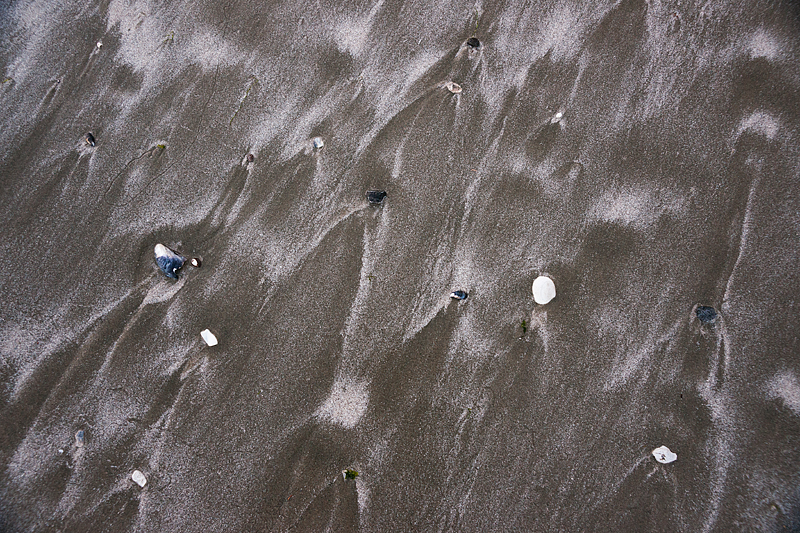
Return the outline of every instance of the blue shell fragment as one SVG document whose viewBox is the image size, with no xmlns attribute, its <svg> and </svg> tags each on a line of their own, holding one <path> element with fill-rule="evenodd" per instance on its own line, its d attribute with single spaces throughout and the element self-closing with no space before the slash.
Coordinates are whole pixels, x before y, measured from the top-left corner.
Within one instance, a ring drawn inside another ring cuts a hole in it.
<svg viewBox="0 0 800 533">
<path fill-rule="evenodd" d="M 77 447 L 81 447 L 84 445 L 85 441 L 85 434 L 84 430 L 80 430 L 76 433 L 75 437 L 76 441 L 76 445 Z"/>
<path fill-rule="evenodd" d="M 718 315 L 716 311 L 713 307 L 705 306 L 698 306 L 695 310 L 696 315 L 699 320 L 704 324 L 710 324 L 714 323 Z"/>
<path fill-rule="evenodd" d="M 375 190 L 366 192 L 366 196 L 370 204 L 376 205 L 381 204 L 384 199 L 387 195 L 384 190 Z"/>
<path fill-rule="evenodd" d="M 466 299 L 469 295 L 465 292 L 460 290 L 458 290 L 451 293 L 450 292 L 450 297 L 454 299 L 462 300 Z"/>
<path fill-rule="evenodd" d="M 174 279 L 178 279 L 178 272 L 185 262 L 185 258 L 175 253 L 160 243 L 155 246 L 155 258 L 157 264 L 163 273 L 167 276 Z"/>
</svg>

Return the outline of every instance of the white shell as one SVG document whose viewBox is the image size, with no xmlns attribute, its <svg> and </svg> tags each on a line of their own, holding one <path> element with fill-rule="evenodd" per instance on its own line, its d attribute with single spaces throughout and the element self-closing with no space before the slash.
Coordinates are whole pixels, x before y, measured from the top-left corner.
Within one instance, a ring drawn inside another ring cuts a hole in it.
<svg viewBox="0 0 800 533">
<path fill-rule="evenodd" d="M 155 245 L 154 252 L 156 257 L 169 256 L 170 254 L 170 250 L 168 249 L 163 245 L 159 243 Z"/>
<path fill-rule="evenodd" d="M 131 476 L 131 479 L 141 487 L 145 486 L 147 482 L 147 480 L 145 476 L 142 472 L 138 470 L 134 470 L 134 471 Z"/>
<path fill-rule="evenodd" d="M 218 340 L 217 340 L 216 336 L 207 329 L 206 329 L 201 332 L 201 336 L 208 346 L 214 346 L 218 344 Z"/>
<path fill-rule="evenodd" d="M 456 94 L 462 92 L 462 90 L 461 86 L 454 82 L 450 81 L 449 81 L 445 83 L 445 87 L 452 93 Z"/>
<path fill-rule="evenodd" d="M 556 295 L 556 289 L 554 283 L 549 277 L 543 276 L 539 276 L 534 281 L 532 287 L 532 292 L 536 303 L 542 305 L 549 303 Z"/>
<path fill-rule="evenodd" d="M 652 451 L 652 454 L 659 463 L 666 464 L 673 462 L 677 459 L 677 454 L 673 453 L 667 446 L 662 446 L 657 448 Z"/>
</svg>

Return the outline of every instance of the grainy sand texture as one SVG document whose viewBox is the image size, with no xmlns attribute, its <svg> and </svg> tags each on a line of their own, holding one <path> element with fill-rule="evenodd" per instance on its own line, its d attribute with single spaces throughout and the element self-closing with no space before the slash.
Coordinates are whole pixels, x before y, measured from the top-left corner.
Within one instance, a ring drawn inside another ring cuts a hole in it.
<svg viewBox="0 0 800 533">
<path fill-rule="evenodd" d="M 781 0 L 624 0 L 263 2 L 254 0 L 10 0 L 0 8 L 0 532 L 280 532 L 799 531 L 800 520 L 800 7 Z M 184 265 L 175 281 L 158 271 L 153 248 L 160 243 L 202 266 Z M 530 285 L 541 274 L 554 280 L 557 296 L 545 305 L 535 304 Z M 663 465 L 650 452 L 664 445 L 678 457 Z M 367 202 L 370 189 L 387 192 L 380 205 Z M 208 347 L 199 334 L 207 328 L 220 342 Z"/>
</svg>

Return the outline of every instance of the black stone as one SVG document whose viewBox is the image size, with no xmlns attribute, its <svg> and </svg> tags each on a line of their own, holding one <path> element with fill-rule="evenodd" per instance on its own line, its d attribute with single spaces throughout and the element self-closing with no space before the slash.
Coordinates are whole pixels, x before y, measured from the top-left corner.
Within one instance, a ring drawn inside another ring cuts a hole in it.
<svg viewBox="0 0 800 533">
<path fill-rule="evenodd" d="M 93 137 L 92 133 L 88 133 L 85 139 L 86 143 L 94 147 L 96 143 L 94 136 Z"/>
<path fill-rule="evenodd" d="M 471 37 L 471 38 L 467 40 L 466 45 L 474 49 L 480 49 L 481 47 L 481 43 L 477 38 L 473 37 Z"/>
<path fill-rule="evenodd" d="M 367 199 L 371 205 L 372 204 L 377 205 L 382 203 L 382 202 L 387 195 L 385 191 L 381 190 L 376 190 L 372 191 L 368 191 L 366 194 Z"/>
<path fill-rule="evenodd" d="M 704 324 L 710 324 L 714 322 L 717 318 L 717 314 L 716 310 L 712 307 L 706 306 L 698 306 L 695 311 L 697 318 Z"/>
<path fill-rule="evenodd" d="M 249 162 L 253 162 L 254 160 L 254 155 L 252 154 L 248 154 L 247 157 L 247 161 Z"/>
</svg>

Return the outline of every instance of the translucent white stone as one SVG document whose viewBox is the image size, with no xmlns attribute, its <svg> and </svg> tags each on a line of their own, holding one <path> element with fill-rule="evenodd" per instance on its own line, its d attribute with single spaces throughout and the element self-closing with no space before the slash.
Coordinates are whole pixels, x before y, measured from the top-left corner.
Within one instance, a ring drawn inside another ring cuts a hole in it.
<svg viewBox="0 0 800 533">
<path fill-rule="evenodd" d="M 208 346 L 214 346 L 218 344 L 218 340 L 217 340 L 216 336 L 207 329 L 206 329 L 201 332 L 201 336 Z"/>
<path fill-rule="evenodd" d="M 134 470 L 134 471 L 131 476 L 131 479 L 141 487 L 145 486 L 147 482 L 147 480 L 145 476 L 142 472 L 138 470 Z"/>
<path fill-rule="evenodd" d="M 652 451 L 652 454 L 659 463 L 666 464 L 673 462 L 677 459 L 677 454 L 673 453 L 667 446 L 662 446 L 657 448 Z"/>
<path fill-rule="evenodd" d="M 459 93 L 463 90 L 462 89 L 460 85 L 454 82 L 450 81 L 446 82 L 445 86 L 450 92 L 455 94 Z"/>
<path fill-rule="evenodd" d="M 549 277 L 543 276 L 539 276 L 534 281 L 532 287 L 533 296 L 536 303 L 542 305 L 549 303 L 556 295 L 556 289 L 554 283 Z"/>
</svg>

